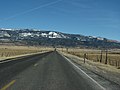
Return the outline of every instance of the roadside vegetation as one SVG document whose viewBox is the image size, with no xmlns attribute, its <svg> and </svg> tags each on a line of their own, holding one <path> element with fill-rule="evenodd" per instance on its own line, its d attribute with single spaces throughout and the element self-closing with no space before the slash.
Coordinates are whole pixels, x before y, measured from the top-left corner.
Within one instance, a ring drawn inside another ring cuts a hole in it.
<svg viewBox="0 0 120 90">
<path fill-rule="evenodd" d="M 94 62 L 99 62 L 105 64 L 114 66 L 118 68 L 119 70 L 120 68 L 120 50 L 118 49 L 105 50 L 103 49 L 104 50 L 90 49 L 86 49 L 72 48 L 60 48 L 62 49 L 58 49 L 60 50 L 67 53 L 78 56 L 79 57 L 87 59 L 85 60 L 90 60 Z"/>
<path fill-rule="evenodd" d="M 0 60 L 3 59 L 7 59 L 5 58 L 16 56 L 28 54 L 36 53 L 41 52 L 48 51 L 52 50 L 52 48 L 46 47 L 42 47 L 28 46 L 0 46 Z"/>
</svg>

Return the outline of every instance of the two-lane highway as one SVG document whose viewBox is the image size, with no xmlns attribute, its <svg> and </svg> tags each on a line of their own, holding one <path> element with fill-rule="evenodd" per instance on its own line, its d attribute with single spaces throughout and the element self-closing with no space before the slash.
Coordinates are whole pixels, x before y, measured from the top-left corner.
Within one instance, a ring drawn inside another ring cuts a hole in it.
<svg viewBox="0 0 120 90">
<path fill-rule="evenodd" d="M 55 51 L 45 54 L 32 56 L 30 57 L 22 58 L 22 59 L 5 63 L 1 63 L 0 66 L 0 90 L 102 90 L 105 89 L 101 87 L 89 78 L 86 76 L 85 76 L 83 72 L 79 72 L 77 68 L 75 67 L 62 56 L 57 52 Z"/>
</svg>

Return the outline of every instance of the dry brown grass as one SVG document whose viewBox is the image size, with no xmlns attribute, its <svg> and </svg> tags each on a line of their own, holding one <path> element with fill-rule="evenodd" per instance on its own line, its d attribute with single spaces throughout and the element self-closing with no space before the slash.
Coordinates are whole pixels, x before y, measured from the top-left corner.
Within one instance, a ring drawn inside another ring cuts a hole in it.
<svg viewBox="0 0 120 90">
<path fill-rule="evenodd" d="M 63 48 L 65 49 L 59 48 L 59 50 L 64 52 L 69 53 L 73 55 L 80 56 L 78 57 L 84 58 L 84 54 L 86 54 L 86 59 L 96 62 L 100 62 L 101 54 L 101 50 L 89 49 L 85 49 L 73 48 L 69 48 L 67 52 L 67 49 Z M 107 64 L 114 66 L 117 66 L 115 67 L 120 68 L 120 50 L 116 50 L 118 49 L 114 50 L 108 50 L 108 55 L 107 56 L 108 60 L 107 58 Z M 103 51 L 102 56 L 102 62 L 100 63 L 105 63 L 106 57 L 106 53 L 107 52 Z"/>
<path fill-rule="evenodd" d="M 34 53 L 46 51 L 50 51 L 54 49 L 50 47 L 36 47 L 30 46 L 32 47 L 24 46 L 0 46 L 0 57 L 1 59 L 7 57 L 16 56 L 26 54 Z"/>
</svg>

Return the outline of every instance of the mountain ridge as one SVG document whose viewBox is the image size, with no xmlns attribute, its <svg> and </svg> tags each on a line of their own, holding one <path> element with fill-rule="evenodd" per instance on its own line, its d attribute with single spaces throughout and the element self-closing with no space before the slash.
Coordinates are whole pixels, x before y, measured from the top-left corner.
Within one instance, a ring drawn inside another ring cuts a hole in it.
<svg viewBox="0 0 120 90">
<path fill-rule="evenodd" d="M 119 42 L 115 40 L 111 40 L 106 38 L 100 37 L 89 36 L 85 36 L 80 34 L 70 34 L 54 31 L 49 31 L 33 29 L 9 29 L 1 28 L 0 31 L 0 42 L 4 43 L 7 42 L 11 42 L 16 43 L 14 42 L 24 43 L 28 45 L 35 45 L 56 46 L 76 47 L 76 46 L 79 47 L 88 47 L 105 48 L 120 48 L 120 42 Z"/>
</svg>

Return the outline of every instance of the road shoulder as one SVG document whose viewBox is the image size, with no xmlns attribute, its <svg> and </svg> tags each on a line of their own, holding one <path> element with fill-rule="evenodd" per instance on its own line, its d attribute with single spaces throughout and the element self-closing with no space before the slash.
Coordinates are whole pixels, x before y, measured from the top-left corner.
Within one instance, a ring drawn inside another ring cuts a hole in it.
<svg viewBox="0 0 120 90">
<path fill-rule="evenodd" d="M 108 71 L 106 67 L 105 70 L 103 66 L 102 68 L 99 64 L 98 66 L 98 63 L 89 61 L 87 59 L 87 63 L 86 61 L 85 65 L 83 59 L 73 55 L 61 52 L 60 53 L 69 59 L 75 64 L 88 74 L 88 75 L 94 79 L 104 87 L 108 90 L 119 90 L 120 88 L 120 84 L 119 86 L 120 82 L 119 84 L 120 80 L 119 75 L 120 75 L 119 70 L 117 72 L 117 70 L 113 72 L 111 72 L 108 68 Z M 109 67 L 108 65 L 107 67 Z"/>
</svg>

